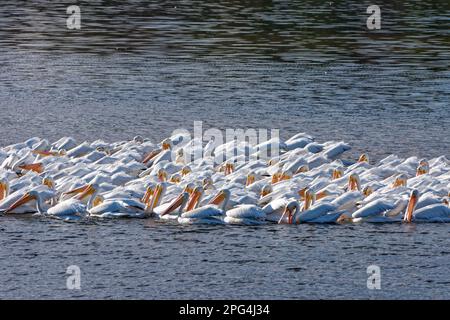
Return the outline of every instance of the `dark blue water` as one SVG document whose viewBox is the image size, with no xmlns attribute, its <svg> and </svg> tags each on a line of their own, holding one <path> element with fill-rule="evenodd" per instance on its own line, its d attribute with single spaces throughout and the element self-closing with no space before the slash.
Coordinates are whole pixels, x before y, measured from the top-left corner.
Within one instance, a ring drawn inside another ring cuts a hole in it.
<svg viewBox="0 0 450 320">
<path fill-rule="evenodd" d="M 449 157 L 450 93 L 450 5 L 448 1 L 408 1 L 402 4 L 379 2 L 382 12 L 382 30 L 366 30 L 366 7 L 373 3 L 302 1 L 292 3 L 273 1 L 248 2 L 222 1 L 207 4 L 202 1 L 174 1 L 162 3 L 150 1 L 81 1 L 82 30 L 66 30 L 66 8 L 72 1 L 43 1 L 21 2 L 5 0 L 0 11 L 0 142 L 2 146 L 38 135 L 52 140 L 67 134 L 80 140 L 101 138 L 110 141 L 128 139 L 138 134 L 158 141 L 178 128 L 193 129 L 193 121 L 203 121 L 204 128 L 277 128 L 283 138 L 304 130 L 320 140 L 341 139 L 354 145 L 351 157 L 367 151 L 375 161 L 391 153 L 406 156 L 415 155 L 428 158 L 444 154 Z M 0 222 L 0 298 L 7 298 L 423 298 L 449 298 L 449 230 L 447 225 L 395 225 L 227 227 L 170 226 L 152 221 L 115 221 L 92 224 L 69 224 L 32 218 L 1 217 Z M 66 290 L 66 267 L 77 264 L 82 270 L 81 291 Z M 381 267 L 381 290 L 368 290 L 366 268 L 373 263 Z"/>
</svg>

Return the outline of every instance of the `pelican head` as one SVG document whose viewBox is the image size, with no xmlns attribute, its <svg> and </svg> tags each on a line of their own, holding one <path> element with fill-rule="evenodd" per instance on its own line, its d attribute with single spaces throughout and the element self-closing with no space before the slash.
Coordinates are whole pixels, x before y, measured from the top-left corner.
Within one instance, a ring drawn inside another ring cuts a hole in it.
<svg viewBox="0 0 450 320">
<path fill-rule="evenodd" d="M 281 175 L 282 174 L 281 171 L 278 171 L 274 173 L 271 178 L 271 183 L 274 184 L 280 181 Z"/>
<path fill-rule="evenodd" d="M 161 143 L 162 145 L 162 149 L 165 150 L 170 150 L 172 147 L 172 141 L 168 138 L 164 139 Z"/>
<path fill-rule="evenodd" d="M 107 154 L 108 156 L 111 153 L 109 148 L 106 146 L 97 146 L 96 149 L 96 151 Z"/>
<path fill-rule="evenodd" d="M 185 162 L 184 152 L 183 148 L 179 148 L 176 153 L 176 157 L 175 162 L 179 164 L 184 164 Z"/>
<path fill-rule="evenodd" d="M 366 153 L 362 153 L 364 154 L 361 154 L 358 160 L 359 163 L 364 162 L 369 163 L 369 157 Z"/>
<path fill-rule="evenodd" d="M 256 181 L 256 177 L 254 173 L 253 172 L 249 172 L 251 173 L 248 173 L 246 183 L 245 185 L 248 186 L 252 184 Z"/>
<path fill-rule="evenodd" d="M 205 177 L 202 181 L 202 184 L 204 189 L 210 188 L 214 188 L 214 184 L 212 178 L 208 176 L 209 177 Z"/>
<path fill-rule="evenodd" d="M 225 210 L 231 195 L 230 191 L 227 189 L 221 189 L 214 198 L 209 201 L 209 204 L 218 205 L 222 204 L 221 206 L 222 210 Z"/>
<path fill-rule="evenodd" d="M 234 163 L 230 162 L 226 162 L 228 163 L 225 163 L 224 174 L 227 175 L 228 175 L 234 172 L 235 168 L 235 167 Z"/>
<path fill-rule="evenodd" d="M 425 167 L 429 169 L 429 162 L 425 159 L 424 158 L 419 161 L 419 166 L 421 166 Z"/>
<path fill-rule="evenodd" d="M 416 189 L 415 189 L 411 191 L 409 200 L 405 214 L 403 220 L 406 222 L 411 222 L 415 208 L 418 202 L 419 195 L 419 191 Z"/>
<path fill-rule="evenodd" d="M 268 163 L 269 166 L 272 166 L 278 163 L 279 163 L 279 159 L 277 158 L 273 158 L 269 160 Z"/>
<path fill-rule="evenodd" d="M 54 178 L 49 177 L 45 177 L 44 179 L 43 177 L 42 184 L 45 185 L 50 189 L 55 189 L 55 183 L 53 179 Z"/>
<path fill-rule="evenodd" d="M 191 168 L 188 166 L 184 166 L 181 170 L 181 174 L 183 177 L 187 175 L 192 172 Z"/>
<path fill-rule="evenodd" d="M 429 168 L 428 167 L 423 165 L 419 165 L 416 170 L 416 176 L 421 176 L 419 175 L 427 174 L 429 172 Z"/>
<path fill-rule="evenodd" d="M 292 172 L 289 170 L 285 170 L 287 171 L 282 172 L 280 178 L 279 176 L 279 181 L 281 181 L 288 180 L 292 178 Z"/>
<path fill-rule="evenodd" d="M 158 181 L 163 182 L 167 181 L 167 173 L 164 169 L 160 168 L 157 172 L 157 177 Z"/>
<path fill-rule="evenodd" d="M 135 143 L 140 144 L 144 143 L 144 138 L 142 136 L 138 135 L 134 137 L 133 140 Z"/>
<path fill-rule="evenodd" d="M 305 165 L 300 166 L 295 173 L 296 174 L 307 172 L 309 171 L 309 167 L 306 163 Z"/>
<path fill-rule="evenodd" d="M 359 175 L 355 173 L 353 173 L 349 176 L 348 185 L 348 191 L 357 191 L 361 190 L 361 187 Z"/>
<path fill-rule="evenodd" d="M 333 168 L 332 176 L 332 180 L 334 180 L 338 179 L 342 177 L 344 172 L 341 168 L 335 168 L 334 170 Z"/>
<path fill-rule="evenodd" d="M 285 208 L 281 217 L 278 222 L 278 224 L 284 223 L 283 222 L 284 218 L 287 214 L 288 218 L 288 224 L 292 224 L 295 222 L 293 218 L 295 213 L 298 213 L 300 210 L 300 206 L 298 202 L 299 201 L 293 200 L 289 202 L 288 203 Z"/>
<path fill-rule="evenodd" d="M 187 204 L 186 211 L 189 211 L 194 209 L 197 208 L 200 202 L 203 195 L 203 192 L 204 190 L 202 186 L 199 186 L 195 187 L 190 195 L 189 199 Z"/>
<path fill-rule="evenodd" d="M 101 195 L 96 195 L 93 200 L 92 207 L 98 206 L 99 205 L 103 203 L 104 201 L 104 197 Z"/>
<path fill-rule="evenodd" d="M 4 179 L 0 179 L 0 201 L 8 197 L 10 189 L 8 180 Z"/>
<path fill-rule="evenodd" d="M 397 176 L 392 185 L 392 188 L 402 187 L 406 187 L 407 185 L 407 176 L 405 174 L 401 174 Z"/>
<path fill-rule="evenodd" d="M 184 187 L 183 192 L 189 193 L 187 194 L 191 195 L 194 190 L 195 186 L 193 183 L 189 183 Z"/>
<path fill-rule="evenodd" d="M 365 197 L 366 197 L 372 194 L 374 190 L 373 189 L 371 186 L 365 186 L 362 191 L 362 192 L 364 196 Z"/>
<path fill-rule="evenodd" d="M 316 200 L 316 196 L 314 192 L 312 190 L 308 189 L 305 192 L 305 197 L 303 206 L 302 211 L 306 211 L 307 210 L 313 205 Z"/>
<path fill-rule="evenodd" d="M 169 181 L 172 183 L 178 184 L 178 182 L 179 184 L 181 180 L 181 176 L 178 174 L 176 173 L 171 176 Z"/>
<path fill-rule="evenodd" d="M 271 193 L 273 190 L 272 186 L 269 184 L 265 184 L 261 189 L 260 194 L 261 198 Z"/>
</svg>

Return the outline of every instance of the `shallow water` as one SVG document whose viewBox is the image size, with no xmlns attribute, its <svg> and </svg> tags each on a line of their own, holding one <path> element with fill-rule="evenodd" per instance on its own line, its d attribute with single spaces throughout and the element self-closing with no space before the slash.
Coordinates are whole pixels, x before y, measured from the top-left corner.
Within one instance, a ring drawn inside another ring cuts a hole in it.
<svg viewBox="0 0 450 320">
<path fill-rule="evenodd" d="M 382 9 L 382 30 L 366 31 L 365 24 L 367 3 L 302 1 L 297 3 L 262 1 L 257 4 L 223 1 L 207 4 L 200 1 L 178 1 L 165 4 L 145 1 L 92 1 L 82 6 L 82 30 L 67 30 L 65 9 L 73 1 L 35 1 L 27 3 L 5 0 L 0 11 L 0 145 L 18 142 L 35 135 L 54 140 L 64 135 L 75 136 L 79 141 L 101 138 L 109 141 L 129 139 L 138 134 L 158 141 L 180 127 L 193 130 L 193 121 L 203 121 L 204 128 L 278 128 L 283 138 L 304 130 L 320 140 L 345 140 L 354 146 L 349 158 L 367 151 L 374 161 L 392 153 L 404 156 L 432 157 L 444 154 L 449 158 L 450 92 L 450 5 L 448 1 L 410 1 L 404 4 L 379 3 Z M 94 224 L 69 224 L 32 218 L 0 218 L 0 272 L 0 297 L 171 298 L 449 298 L 448 225 L 424 225 L 286 226 L 246 227 L 192 227 L 170 226 L 150 221 L 113 221 Z M 74 292 L 65 288 L 65 268 L 72 264 L 80 265 L 82 272 L 82 290 Z M 379 264 L 382 274 L 382 290 L 368 290 L 366 269 L 369 264 Z"/>
</svg>

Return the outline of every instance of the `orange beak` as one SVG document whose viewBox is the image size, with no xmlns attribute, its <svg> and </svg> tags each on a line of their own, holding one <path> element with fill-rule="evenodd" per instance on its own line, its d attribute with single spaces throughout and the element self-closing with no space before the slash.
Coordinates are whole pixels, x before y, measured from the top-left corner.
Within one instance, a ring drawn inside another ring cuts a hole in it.
<svg viewBox="0 0 450 320">
<path fill-rule="evenodd" d="M 270 194 L 270 191 L 268 190 L 263 189 L 260 193 L 261 198 L 262 197 L 264 197 L 269 194 Z"/>
<path fill-rule="evenodd" d="M 393 188 L 401 187 L 402 186 L 406 186 L 407 184 L 406 180 L 405 179 L 401 177 L 397 177 L 395 181 L 393 182 L 392 187 Z"/>
<path fill-rule="evenodd" d="M 272 176 L 271 183 L 274 184 L 280 181 L 281 179 L 281 173 L 274 173 Z"/>
<path fill-rule="evenodd" d="M 15 209 L 27 203 L 32 200 L 36 199 L 35 196 L 33 196 L 28 193 L 27 193 L 23 196 L 8 208 L 5 212 L 6 215 Z"/>
<path fill-rule="evenodd" d="M 348 186 L 348 190 L 351 191 L 355 191 L 360 190 L 360 185 L 358 180 L 355 176 L 351 175 L 349 178 Z"/>
<path fill-rule="evenodd" d="M 365 197 L 366 197 L 373 193 L 373 189 L 371 187 L 367 186 L 363 189 L 363 192 L 362 192 Z"/>
<path fill-rule="evenodd" d="M 247 176 L 246 185 L 247 186 L 248 186 L 254 183 L 255 181 L 255 176 L 250 174 L 250 175 Z"/>
<path fill-rule="evenodd" d="M 181 171 L 181 175 L 184 176 L 190 173 L 191 171 L 189 168 L 185 167 L 183 167 Z"/>
<path fill-rule="evenodd" d="M 163 143 L 162 145 L 162 149 L 165 150 L 167 150 L 171 148 L 170 144 L 168 143 Z"/>
<path fill-rule="evenodd" d="M 300 166 L 300 168 L 294 173 L 297 174 L 307 172 L 309 171 L 309 169 L 307 165 L 302 165 L 304 166 Z"/>
<path fill-rule="evenodd" d="M 5 184 L 4 183 L 0 183 L 0 201 L 4 199 L 6 196 L 7 192 L 7 188 Z"/>
<path fill-rule="evenodd" d="M 282 181 L 291 179 L 291 176 L 290 175 L 286 173 L 282 173 L 279 179 L 279 181 Z"/>
<path fill-rule="evenodd" d="M 152 159 L 156 156 L 162 151 L 160 150 L 155 150 L 151 151 L 148 155 L 146 155 L 142 161 L 144 163 L 146 163 Z"/>
<path fill-rule="evenodd" d="M 87 185 L 77 188 L 71 190 L 63 193 L 65 195 L 70 195 L 79 194 L 84 192 L 88 189 L 89 185 Z"/>
<path fill-rule="evenodd" d="M 321 191 L 316 194 L 316 200 L 319 200 L 327 196 L 328 196 L 328 192 L 325 190 Z"/>
<path fill-rule="evenodd" d="M 159 171 L 157 176 L 159 181 L 161 182 L 165 182 L 167 180 L 167 176 L 166 172 L 162 171 L 160 173 Z"/>
<path fill-rule="evenodd" d="M 180 183 L 181 179 L 180 180 L 180 176 L 172 176 L 170 180 L 170 182 L 177 184 Z"/>
<path fill-rule="evenodd" d="M 234 165 L 232 163 L 228 163 L 226 164 L 225 165 L 225 175 L 231 174 L 234 170 Z"/>
<path fill-rule="evenodd" d="M 332 173 L 332 180 L 335 180 L 342 177 L 342 171 L 337 169 L 334 169 Z"/>
<path fill-rule="evenodd" d="M 91 195 L 94 194 L 95 190 L 92 186 L 93 185 L 88 185 L 84 191 L 77 196 L 78 201 L 79 200 L 82 200 Z"/>
<path fill-rule="evenodd" d="M 361 154 L 358 160 L 358 162 L 368 162 L 368 156 L 365 154 Z"/>
<path fill-rule="evenodd" d="M 201 194 L 202 193 L 198 190 L 194 190 L 191 194 L 191 195 L 188 202 L 186 210 L 187 211 L 193 210 L 198 204 L 200 200 Z"/>
<path fill-rule="evenodd" d="M 150 199 L 152 196 L 154 192 L 154 189 L 150 187 L 149 186 L 146 190 L 146 191 L 142 199 L 141 198 L 141 202 L 147 205 L 149 204 Z"/>
<path fill-rule="evenodd" d="M 286 206 L 286 207 L 281 217 L 278 222 L 278 224 L 281 224 L 285 216 L 288 215 L 288 224 L 292 224 L 293 222 L 293 217 L 291 209 Z"/>
<path fill-rule="evenodd" d="M 416 171 L 416 176 L 419 176 L 427 173 L 428 172 L 425 166 L 419 166 Z"/>
<path fill-rule="evenodd" d="M 61 154 L 60 152 L 50 151 L 34 150 L 32 150 L 33 155 L 34 154 L 41 155 L 42 157 L 53 156 L 60 156 Z"/>
<path fill-rule="evenodd" d="M 163 216 L 170 213 L 180 206 L 185 200 L 188 196 L 188 194 L 184 192 L 183 192 L 175 199 L 173 201 L 169 207 L 163 212 L 162 211 L 161 216 Z"/>
<path fill-rule="evenodd" d="M 40 163 L 35 163 L 31 164 L 27 164 L 21 165 L 18 167 L 23 170 L 29 171 L 33 171 L 38 173 L 42 173 L 44 168 L 44 166 Z"/>
<path fill-rule="evenodd" d="M 404 220 L 404 221 L 409 223 L 410 222 L 412 221 L 413 213 L 413 212 L 418 200 L 416 195 L 414 194 L 413 193 L 410 197 L 410 199 L 405 213 Z"/>
<path fill-rule="evenodd" d="M 305 199 L 303 207 L 303 211 L 305 211 L 309 209 L 313 203 L 314 197 L 311 191 L 307 190 L 305 193 Z"/>
<path fill-rule="evenodd" d="M 152 209 L 156 207 L 155 206 L 159 204 L 162 192 L 163 192 L 163 187 L 161 185 L 157 185 L 154 191 L 153 196 L 150 202 L 151 202 L 151 207 Z"/>
<path fill-rule="evenodd" d="M 48 188 L 53 189 L 54 189 L 55 186 L 54 185 L 53 181 L 50 179 L 46 178 L 44 179 L 43 180 L 43 184 L 47 186 Z"/>
<path fill-rule="evenodd" d="M 225 193 L 222 191 L 220 191 L 214 198 L 209 201 L 209 204 L 218 205 L 224 201 L 225 199 Z"/>
<path fill-rule="evenodd" d="M 305 199 L 305 195 L 307 190 L 307 188 L 304 188 L 298 191 L 298 192 L 300 199 L 301 200 Z"/>
<path fill-rule="evenodd" d="M 186 185 L 183 191 L 184 192 L 189 193 L 187 194 L 191 195 L 193 191 L 193 189 L 189 184 L 187 185 Z"/>
</svg>

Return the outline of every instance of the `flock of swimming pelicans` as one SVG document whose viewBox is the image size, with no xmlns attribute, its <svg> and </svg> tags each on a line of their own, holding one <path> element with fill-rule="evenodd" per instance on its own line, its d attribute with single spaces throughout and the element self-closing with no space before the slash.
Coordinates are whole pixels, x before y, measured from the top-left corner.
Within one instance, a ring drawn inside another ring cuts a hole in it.
<svg viewBox="0 0 450 320">
<path fill-rule="evenodd" d="M 181 135 L 174 135 L 155 145 L 139 136 L 130 141 L 107 143 L 100 140 L 78 144 L 73 138 L 65 137 L 51 144 L 45 139 L 35 138 L 0 149 L 0 213 L 4 215 L 17 214 L 31 214 L 71 221 L 96 218 L 152 218 L 190 224 L 231 224 L 254 225 L 269 223 L 299 224 L 304 223 L 411 222 L 450 222 L 450 161 L 443 156 L 428 160 L 414 157 L 403 159 L 391 154 L 376 165 L 371 164 L 366 154 L 361 155 L 357 161 L 342 160 L 341 155 L 351 147 L 343 142 L 316 143 L 310 135 L 300 133 L 285 141 L 273 140 L 254 146 L 232 142 L 215 147 L 212 140 L 201 151 L 208 155 L 197 161 L 191 161 L 184 155 L 194 154 L 197 143 Z M 264 159 L 263 149 L 274 144 L 280 149 L 279 156 Z M 223 161 L 223 154 L 233 156 Z"/>
</svg>

